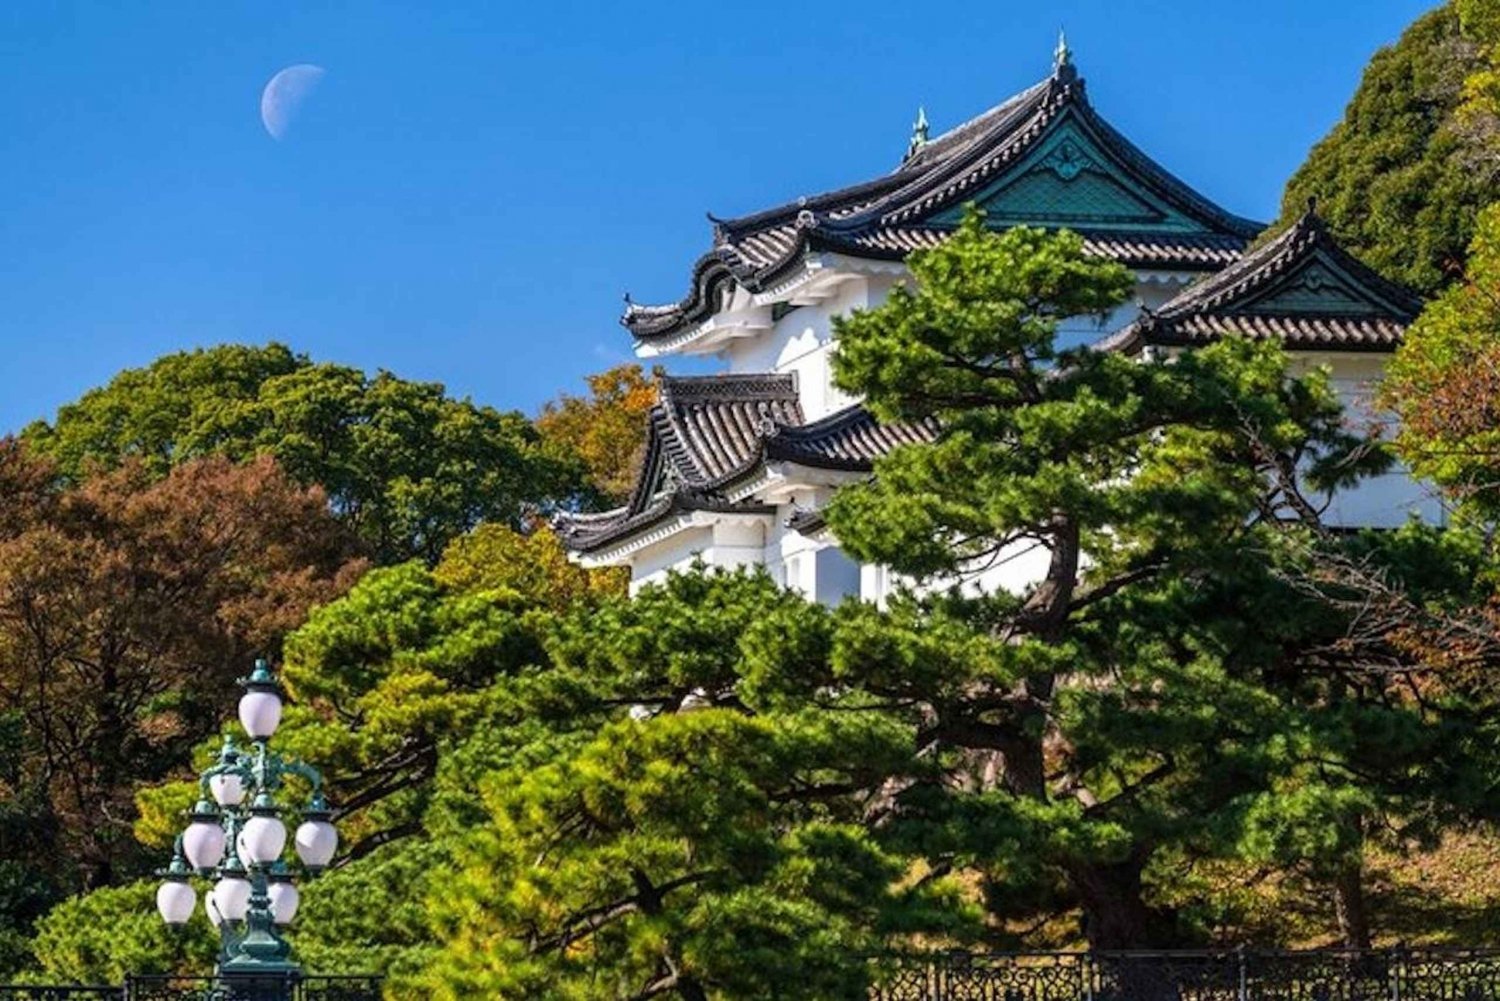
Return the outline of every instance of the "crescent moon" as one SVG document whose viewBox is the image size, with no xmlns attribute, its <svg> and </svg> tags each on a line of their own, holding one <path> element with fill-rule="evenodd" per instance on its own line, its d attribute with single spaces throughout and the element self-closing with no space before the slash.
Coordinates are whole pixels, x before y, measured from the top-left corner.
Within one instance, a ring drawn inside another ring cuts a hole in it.
<svg viewBox="0 0 1500 1001">
<path fill-rule="evenodd" d="M 260 106 L 261 119 L 267 131 L 278 142 L 283 139 L 302 104 L 317 87 L 325 73 L 324 68 L 311 64 L 297 64 L 285 68 L 276 73 L 266 85 L 261 95 Z"/>
</svg>

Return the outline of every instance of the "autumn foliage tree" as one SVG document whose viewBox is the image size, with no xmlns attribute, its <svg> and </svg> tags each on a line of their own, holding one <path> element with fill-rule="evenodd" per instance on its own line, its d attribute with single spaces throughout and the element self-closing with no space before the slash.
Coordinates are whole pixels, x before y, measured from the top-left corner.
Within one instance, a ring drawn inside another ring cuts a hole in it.
<svg viewBox="0 0 1500 1001">
<path fill-rule="evenodd" d="M 658 368 L 649 377 L 638 364 L 624 364 L 588 377 L 589 396 L 562 395 L 544 406 L 536 421 L 542 439 L 579 456 L 586 465 L 593 490 L 601 501 L 618 502 L 629 496 L 645 445 L 648 415 L 657 398 L 656 379 L 661 374 Z"/>
<path fill-rule="evenodd" d="M 1500 510 L 1500 207 L 1491 207 L 1481 216 L 1464 281 L 1443 293 L 1422 312 L 1393 361 L 1382 394 L 1400 418 L 1397 448 L 1415 472 L 1440 484 L 1457 500 L 1491 518 Z"/>
<path fill-rule="evenodd" d="M 322 491 L 298 486 L 268 456 L 240 466 L 221 458 L 184 463 L 158 479 L 133 460 L 76 488 L 64 485 L 53 464 L 10 439 L 0 444 L 0 696 L 19 748 L 0 800 L 34 791 L 57 833 L 51 867 L 62 888 L 104 886 L 139 864 L 131 831 L 133 786 L 172 774 L 233 698 L 233 681 L 259 652 L 273 650 L 313 605 L 340 594 L 361 568 L 348 536 L 329 514 Z"/>
</svg>

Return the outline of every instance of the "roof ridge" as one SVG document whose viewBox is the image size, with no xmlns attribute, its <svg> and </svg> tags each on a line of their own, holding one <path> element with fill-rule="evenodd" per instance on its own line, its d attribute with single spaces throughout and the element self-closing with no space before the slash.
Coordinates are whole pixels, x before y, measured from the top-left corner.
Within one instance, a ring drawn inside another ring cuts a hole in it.
<svg viewBox="0 0 1500 1001">
<path fill-rule="evenodd" d="M 746 231 L 760 230 L 779 220 L 793 221 L 801 211 L 831 211 L 833 206 L 852 201 L 899 182 L 899 170 L 864 182 L 812 195 L 803 195 L 791 200 L 745 216 L 723 218 L 711 217 L 717 229 L 728 235 L 743 235 Z"/>
<path fill-rule="evenodd" d="M 902 163 L 900 171 L 912 166 L 921 166 L 923 162 L 943 158 L 949 148 L 962 145 L 985 130 L 991 123 L 989 119 L 1002 117 L 1013 112 L 1028 99 L 1045 90 L 1055 77 L 1050 75 L 1045 78 L 951 128 L 925 143 L 916 153 Z"/>
<path fill-rule="evenodd" d="M 796 398 L 795 376 L 788 373 L 729 373 L 720 375 L 678 376 L 664 376 L 659 383 L 660 406 L 679 401 L 685 402 L 703 399 L 731 399 Z"/>
<path fill-rule="evenodd" d="M 1263 225 L 1229 212 L 1183 182 L 1108 124 L 1091 105 L 1086 86 L 1070 59 L 1062 59 L 1048 77 L 924 144 L 893 172 L 868 182 L 785 204 L 735 220 L 715 220 L 715 249 L 695 264 L 690 292 L 676 304 L 655 308 L 629 307 L 622 322 L 641 341 L 687 336 L 712 313 L 729 282 L 756 293 L 770 287 L 824 241 L 882 240 L 899 227 L 921 228 L 941 236 L 948 224 L 932 222 L 934 216 L 984 191 L 1034 151 L 1064 121 L 1101 149 L 1108 170 L 1129 173 L 1166 210 L 1185 216 L 1200 233 L 1177 234 L 1147 228 L 1124 231 L 1103 253 L 1113 259 L 1139 260 L 1143 266 L 1221 266 L 1226 260 L 1184 251 L 1141 249 L 1150 243 L 1182 239 L 1176 246 L 1246 240 L 1260 233 Z M 859 246 L 850 243 L 846 249 L 861 257 Z M 891 247 L 880 258 L 901 256 Z M 1070 217 L 1059 214 L 1057 226 Z"/>
<path fill-rule="evenodd" d="M 842 429 L 846 426 L 866 419 L 874 420 L 873 416 L 862 403 L 856 403 L 809 422 L 794 426 L 782 426 L 777 429 L 774 436 L 783 439 L 811 439 L 823 434 Z"/>
<path fill-rule="evenodd" d="M 1419 296 L 1409 288 L 1386 278 L 1343 248 L 1313 207 L 1306 211 L 1277 235 L 1213 276 L 1188 287 L 1157 310 L 1156 318 L 1168 318 L 1192 312 L 1205 312 L 1242 298 L 1251 290 L 1265 285 L 1302 260 L 1310 251 L 1327 253 L 1344 270 L 1410 321 L 1423 306 Z"/>
<path fill-rule="evenodd" d="M 941 187 L 990 158 L 1010 159 L 1000 155 L 1012 148 L 1018 138 L 1045 128 L 1073 93 L 1083 95 L 1084 85 L 1082 79 L 1064 80 L 1051 76 L 1023 93 L 1026 99 L 1016 103 L 1004 114 L 977 131 L 949 155 L 934 162 L 925 170 L 916 173 L 901 187 L 886 193 L 876 202 L 854 215 L 836 221 L 837 229 L 856 230 L 875 222 L 892 224 L 925 212 L 931 193 L 914 204 L 907 203 L 912 192 Z"/>
<path fill-rule="evenodd" d="M 1095 351 L 1131 350 L 1144 343 L 1189 346 L 1206 343 L 1230 333 L 1258 339 L 1277 339 L 1290 346 L 1324 350 L 1388 351 L 1394 349 L 1423 306 L 1421 298 L 1410 289 L 1386 278 L 1344 249 L 1312 207 L 1280 232 L 1224 270 L 1190 286 L 1156 310 L 1146 312 L 1123 329 L 1095 343 Z M 1363 304 L 1356 309 L 1323 308 L 1316 296 L 1321 283 L 1310 284 L 1313 300 L 1279 309 L 1267 307 L 1283 289 L 1277 283 L 1287 279 L 1294 290 L 1303 280 L 1296 276 L 1304 265 L 1320 260 L 1342 274 L 1336 281 L 1352 283 L 1355 288 L 1343 291 Z"/>
</svg>

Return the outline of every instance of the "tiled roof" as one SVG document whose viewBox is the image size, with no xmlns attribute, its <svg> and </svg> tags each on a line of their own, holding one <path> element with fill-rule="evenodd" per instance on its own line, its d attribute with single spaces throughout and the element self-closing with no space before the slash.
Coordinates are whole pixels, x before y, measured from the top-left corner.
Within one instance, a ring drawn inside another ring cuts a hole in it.
<svg viewBox="0 0 1500 1001">
<path fill-rule="evenodd" d="M 874 460 L 902 445 L 926 443 L 935 440 L 938 429 L 936 422 L 931 420 L 916 424 L 880 424 L 864 407 L 854 406 L 818 421 L 797 427 L 779 427 L 764 443 L 766 457 L 820 467 L 862 471 L 870 469 Z"/>
<path fill-rule="evenodd" d="M 758 473 L 767 461 L 786 461 L 829 470 L 868 471 L 873 460 L 900 445 L 933 439 L 936 425 L 880 425 L 861 406 L 852 407 L 815 422 L 805 424 L 791 375 L 759 374 L 667 378 L 662 381 L 659 404 L 652 410 L 646 457 L 629 504 L 603 514 L 570 514 L 559 517 L 555 526 L 566 544 L 575 551 L 589 552 L 636 534 L 683 513 L 702 510 L 762 514 L 771 510 L 751 502 L 731 501 L 725 489 Z"/>
<path fill-rule="evenodd" d="M 1153 223 L 1125 230 L 1105 215 L 1068 216 L 1062 223 L 1085 237 L 1087 251 L 1136 267 L 1212 272 L 1235 260 L 1262 225 L 1230 214 L 1187 186 L 1143 153 L 1097 114 L 1071 64 L 1062 62 L 1049 78 L 919 147 L 892 174 L 862 184 L 806 198 L 745 217 L 714 220 L 714 247 L 695 265 L 690 292 L 679 302 L 655 307 L 629 303 L 621 322 L 641 341 L 673 336 L 713 315 L 731 283 L 758 293 L 789 274 L 810 251 L 831 250 L 868 258 L 901 259 L 912 250 L 938 245 L 952 231 L 952 210 L 990 189 L 1025 161 L 1032 165 L 1062 124 L 1069 121 L 1108 162 L 1107 170 L 1128 177 L 1157 204 L 1174 213 L 1178 228 Z M 1075 165 L 1107 169 L 1088 159 L 1055 165 L 1060 176 L 1076 177 Z M 1040 199 L 1034 212 L 1036 224 L 1049 226 L 1046 199 Z"/>
<path fill-rule="evenodd" d="M 1243 237 L 1223 234 L 1143 234 L 1100 230 L 1083 232 L 1085 253 L 1118 261 L 1130 267 L 1180 270 L 1211 271 L 1227 266 L 1240 258 L 1246 243 Z M 939 246 L 949 235 L 948 229 L 888 227 L 844 239 L 815 236 L 809 242 L 814 249 L 840 250 L 864 257 L 901 259 L 914 250 Z"/>
<path fill-rule="evenodd" d="M 659 403 L 651 413 L 653 440 L 659 444 L 677 482 L 698 490 L 711 490 L 743 474 L 760 460 L 763 439 L 780 427 L 801 425 L 804 421 L 792 376 L 755 374 L 667 378 L 661 382 Z"/>
<path fill-rule="evenodd" d="M 1285 231 L 1220 272 L 1191 285 L 1173 299 L 1100 343 L 1101 348 L 1129 350 L 1144 344 L 1183 346 L 1203 344 L 1229 334 L 1281 341 L 1289 347 L 1304 349 L 1378 351 L 1394 350 L 1424 304 L 1412 290 L 1384 278 L 1342 249 L 1311 209 Z"/>
<path fill-rule="evenodd" d="M 662 495 L 640 512 L 632 512 L 627 508 L 620 508 L 594 515 L 567 514 L 559 516 L 554 522 L 554 527 L 567 548 L 575 552 L 588 553 L 652 528 L 678 515 L 699 511 L 770 516 L 776 512 L 774 507 L 750 503 L 736 503 L 709 496 L 696 496 L 686 492 Z"/>
</svg>

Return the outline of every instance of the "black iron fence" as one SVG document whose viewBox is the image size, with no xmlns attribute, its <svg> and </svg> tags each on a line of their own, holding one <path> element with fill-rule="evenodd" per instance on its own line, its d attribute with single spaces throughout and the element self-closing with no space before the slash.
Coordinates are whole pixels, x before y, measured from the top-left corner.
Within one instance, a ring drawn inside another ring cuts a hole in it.
<svg viewBox="0 0 1500 1001">
<path fill-rule="evenodd" d="M 871 1001 L 1500 1001 L 1500 950 L 1421 950 L 1405 948 L 1373 951 L 1235 951 L 987 954 L 961 953 L 894 958 L 877 962 L 877 985 L 870 993 Z"/>
<path fill-rule="evenodd" d="M 1500 950 L 1398 949 L 1366 951 L 1287 951 L 1253 950 L 1153 952 L 951 953 L 883 957 L 874 961 L 875 982 L 869 1001 L 1500 1001 Z M 134 977 L 121 986 L 0 986 L 0 1001 L 380 1001 L 381 980 L 373 976 L 298 976 L 225 981 L 212 978 Z"/>
<path fill-rule="evenodd" d="M 46 986 L 0 985 L 0 1001 L 159 1001 L 381 1001 L 381 978 L 370 976 L 312 976 L 288 975 L 226 978 L 161 976 L 134 976 L 119 986 L 52 985 Z"/>
</svg>

